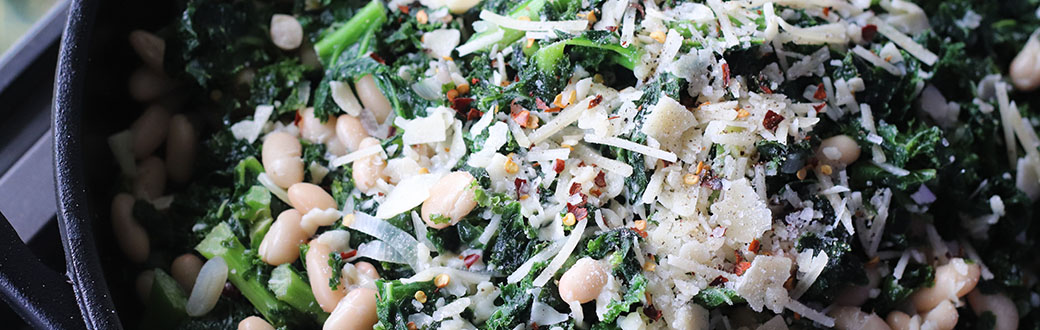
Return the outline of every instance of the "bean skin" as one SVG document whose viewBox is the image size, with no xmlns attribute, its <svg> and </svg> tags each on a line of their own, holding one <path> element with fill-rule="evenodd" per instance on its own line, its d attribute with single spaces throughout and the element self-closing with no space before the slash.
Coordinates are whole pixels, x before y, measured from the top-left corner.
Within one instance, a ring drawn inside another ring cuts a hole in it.
<svg viewBox="0 0 1040 330">
<path fill-rule="evenodd" d="M 313 143 L 325 143 L 330 140 L 335 139 L 337 123 L 337 117 L 329 116 L 323 124 L 320 119 L 316 117 L 313 108 L 309 107 L 298 111 L 299 119 L 298 123 L 300 134 L 303 139 Z"/>
<path fill-rule="evenodd" d="M 337 209 L 337 203 L 333 197 L 321 187 L 311 183 L 303 182 L 294 184 L 288 188 L 288 197 L 293 206 L 301 214 L 306 214 L 314 209 L 324 210 L 325 209 Z"/>
<path fill-rule="evenodd" d="M 370 329 L 376 324 L 378 320 L 376 312 L 377 294 L 375 290 L 367 288 L 358 288 L 351 291 L 343 298 L 338 303 L 336 307 L 323 325 L 323 330 L 361 330 Z"/>
<path fill-rule="evenodd" d="M 151 155 L 165 140 L 169 126 L 170 114 L 164 107 L 157 105 L 152 105 L 145 110 L 142 114 L 131 126 L 131 130 L 133 137 L 133 152 L 136 159 L 142 159 Z"/>
<path fill-rule="evenodd" d="M 378 180 L 385 177 L 382 173 L 386 166 L 386 162 L 378 154 L 362 158 L 354 161 L 352 165 L 352 176 L 358 189 L 364 193 L 368 194 L 375 188 Z M 368 147 L 380 145 L 379 140 L 372 138 L 366 138 L 359 144 L 359 149 L 363 149 Z"/>
<path fill-rule="evenodd" d="M 333 272 L 328 263 L 329 254 L 334 251 L 327 245 L 316 240 L 312 241 L 306 255 L 306 267 L 310 285 L 315 298 L 321 308 L 325 311 L 331 313 L 336 308 L 337 304 L 346 294 L 342 284 L 334 290 L 330 288 L 328 284 Z"/>
<path fill-rule="evenodd" d="M 203 262 L 200 258 L 191 253 L 187 253 L 175 258 L 170 267 L 172 276 L 186 292 L 190 292 L 201 269 Z"/>
<path fill-rule="evenodd" d="M 302 44 L 303 38 L 303 30 L 301 25 L 296 18 L 290 15 L 280 14 L 274 14 L 271 19 L 270 26 L 270 36 L 274 44 L 279 48 L 285 50 L 293 50 L 297 48 Z"/>
<path fill-rule="evenodd" d="M 358 118 L 345 114 L 339 116 L 336 122 L 336 138 L 345 145 L 348 151 L 351 152 L 358 150 L 361 142 L 362 141 L 370 136 L 369 135 Z"/>
<path fill-rule="evenodd" d="M 563 274 L 559 282 L 559 293 L 564 302 L 569 303 L 577 302 L 583 304 L 593 300 L 597 298 L 608 281 L 609 274 L 605 266 L 599 261 L 587 257 L 577 261 L 574 265 Z"/>
<path fill-rule="evenodd" d="M 131 195 L 124 193 L 120 193 L 113 198 L 111 209 L 111 217 L 113 229 L 119 246 L 128 259 L 136 263 L 142 263 L 147 259 L 150 251 L 150 241 L 147 233 L 132 215 L 132 210 L 135 200 Z"/>
<path fill-rule="evenodd" d="M 371 111 L 377 122 L 381 124 L 385 121 L 393 109 L 389 99 L 381 91 L 372 75 L 366 75 L 357 81 L 355 84 L 358 96 L 365 109 Z"/>
<path fill-rule="evenodd" d="M 846 135 L 837 135 L 826 139 L 821 142 L 817 156 L 820 161 L 839 168 L 843 168 L 856 161 L 859 157 L 861 153 L 861 149 L 855 140 Z M 833 158 L 836 154 L 838 157 Z"/>
<path fill-rule="evenodd" d="M 444 176 L 430 188 L 430 196 L 423 202 L 421 210 L 423 220 L 430 228 L 442 229 L 455 224 L 472 211 L 476 207 L 475 194 L 470 187 L 475 179 L 466 171 L 457 171 Z M 449 222 L 435 223 L 434 215 L 450 218 Z"/>
<path fill-rule="evenodd" d="M 240 330 L 274 330 L 274 327 L 270 325 L 267 321 L 260 317 L 256 316 L 250 316 L 239 322 L 237 329 Z"/>
<path fill-rule="evenodd" d="M 167 171 L 170 181 L 182 184 L 187 182 L 191 177 L 195 163 L 196 149 L 198 142 L 198 138 L 195 130 L 192 124 L 185 115 L 178 114 L 171 117 L 168 132 L 166 150 L 166 158 Z"/>
<path fill-rule="evenodd" d="M 297 138 L 284 132 L 276 132 L 268 134 L 264 141 L 262 149 L 262 163 L 267 174 L 276 185 L 282 188 L 287 188 L 296 183 L 302 182 L 304 178 L 304 165 L 301 157 L 302 153 L 302 146 Z"/>
<path fill-rule="evenodd" d="M 965 263 L 963 259 L 955 258 L 950 260 L 947 264 L 937 267 L 935 273 L 935 284 L 931 287 L 925 287 L 920 289 L 911 296 L 910 300 L 916 308 L 919 313 L 930 310 L 944 301 L 962 297 L 971 291 L 977 283 L 980 275 L 980 269 L 979 265 Z"/>
<path fill-rule="evenodd" d="M 300 226 L 302 216 L 298 210 L 290 209 L 279 214 L 276 220 L 265 235 L 259 247 L 258 253 L 263 261 L 271 265 L 278 265 L 295 262 L 299 256 L 299 245 L 304 243 L 309 236 Z"/>
</svg>

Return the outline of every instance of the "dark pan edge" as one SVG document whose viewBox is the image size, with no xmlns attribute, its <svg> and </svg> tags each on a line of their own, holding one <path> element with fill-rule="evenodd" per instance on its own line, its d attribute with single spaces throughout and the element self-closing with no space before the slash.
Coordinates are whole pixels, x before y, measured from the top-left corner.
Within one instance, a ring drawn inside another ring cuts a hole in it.
<svg viewBox="0 0 1040 330">
<path fill-rule="evenodd" d="M 122 329 L 104 277 L 92 230 L 92 213 L 90 207 L 84 168 L 81 136 L 83 88 L 88 60 L 90 39 L 98 2 L 90 0 L 75 0 L 70 4 L 66 28 L 63 34 L 56 73 L 52 114 L 54 141 L 55 178 L 58 203 L 58 223 L 65 251 L 68 274 L 80 309 L 88 329 Z"/>
</svg>

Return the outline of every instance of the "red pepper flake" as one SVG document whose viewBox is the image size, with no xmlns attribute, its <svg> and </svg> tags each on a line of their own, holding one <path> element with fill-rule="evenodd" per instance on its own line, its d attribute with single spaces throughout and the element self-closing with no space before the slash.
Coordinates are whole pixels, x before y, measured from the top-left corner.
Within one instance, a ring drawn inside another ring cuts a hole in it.
<svg viewBox="0 0 1040 330">
<path fill-rule="evenodd" d="M 516 112 L 511 114 L 511 119 L 522 127 L 526 128 L 528 126 L 530 113 L 528 110 L 524 110 Z"/>
<path fill-rule="evenodd" d="M 605 177 L 605 173 L 601 171 L 597 174 L 597 175 L 594 180 L 594 183 L 599 187 L 605 187 L 606 185 Z"/>
<path fill-rule="evenodd" d="M 467 268 L 471 267 L 474 264 L 480 259 L 480 255 L 476 254 L 469 254 L 471 255 L 467 255 L 464 259 L 464 262 Z"/>
<path fill-rule="evenodd" d="M 824 17 L 829 16 L 829 15 L 831 8 L 832 7 L 827 7 L 823 8 L 823 15 Z"/>
<path fill-rule="evenodd" d="M 587 218 L 588 214 L 588 210 L 586 208 L 582 207 L 580 208 L 575 208 L 572 212 L 575 216 L 576 221 L 579 222 Z"/>
<path fill-rule="evenodd" d="M 813 105 L 814 110 L 818 113 L 822 111 L 826 105 L 826 103 L 819 103 L 821 104 Z"/>
<path fill-rule="evenodd" d="M 601 103 L 603 99 L 602 95 L 597 94 L 593 99 L 589 101 L 588 108 L 590 109 L 595 107 Z"/>
<path fill-rule="evenodd" d="M 543 111 L 550 109 L 544 101 L 539 98 L 536 97 L 535 100 L 535 104 L 537 109 Z"/>
<path fill-rule="evenodd" d="M 546 110 L 544 111 L 547 113 L 551 113 L 560 112 L 562 109 L 559 107 L 553 107 Z"/>
<path fill-rule="evenodd" d="M 872 41 L 875 37 L 877 33 L 877 26 L 873 24 L 869 24 L 864 26 L 861 30 L 861 38 L 865 41 Z"/>
<path fill-rule="evenodd" d="M 570 195 L 574 195 L 580 193 L 582 186 L 580 183 L 574 182 L 569 189 L 569 193 Z"/>
<path fill-rule="evenodd" d="M 644 308 L 644 313 L 647 317 L 653 321 L 655 321 L 659 320 L 663 316 L 663 312 L 659 310 L 654 306 L 649 306 Z"/>
<path fill-rule="evenodd" d="M 581 208 L 587 204 L 587 196 L 583 194 L 580 194 L 581 200 L 578 204 L 571 204 L 569 203 L 567 204 L 568 212 L 575 213 L 577 209 Z"/>
<path fill-rule="evenodd" d="M 611 116 L 607 118 L 609 119 L 607 120 L 613 120 L 618 119 L 621 117 L 619 116 Z"/>
<path fill-rule="evenodd" d="M 371 58 L 381 64 L 386 65 L 386 61 L 380 56 L 376 53 L 374 52 L 369 53 L 369 55 Z"/>
<path fill-rule="evenodd" d="M 355 250 L 350 250 L 352 251 L 340 252 L 339 254 L 341 259 L 348 259 L 354 257 L 357 253 L 357 251 Z"/>
<path fill-rule="evenodd" d="M 475 85 L 479 82 L 481 81 L 477 78 L 472 78 L 471 81 L 471 85 Z"/>
<path fill-rule="evenodd" d="M 721 276 L 718 276 L 709 283 L 709 286 L 718 286 L 728 282 L 728 279 L 720 275 Z"/>
<path fill-rule="evenodd" d="M 775 131 L 779 123 L 784 120 L 784 117 L 771 110 L 768 110 L 763 120 L 763 126 L 767 129 L 771 131 Z"/>
<path fill-rule="evenodd" d="M 818 100 L 825 100 L 827 97 L 827 93 L 823 83 L 820 83 L 817 87 L 816 91 L 814 93 L 813 97 Z"/>
<path fill-rule="evenodd" d="M 299 126 L 302 119 L 302 117 L 300 114 L 300 110 L 296 110 L 293 122 L 295 126 Z"/>
<path fill-rule="evenodd" d="M 736 264 L 734 273 L 739 276 L 743 275 L 751 266 L 751 263 L 746 261 L 742 261 Z"/>
<path fill-rule="evenodd" d="M 400 5 L 399 4 L 398 9 L 405 14 L 409 14 L 410 12 L 410 7 L 404 5 Z"/>
<path fill-rule="evenodd" d="M 747 249 L 749 252 L 755 253 L 757 254 L 761 247 L 760 241 L 756 239 L 749 244 L 749 245 Z"/>
<path fill-rule="evenodd" d="M 528 194 L 528 186 L 527 181 L 526 179 L 516 178 L 514 181 L 514 185 L 517 195 L 518 200 L 521 196 Z"/>
<path fill-rule="evenodd" d="M 483 116 L 483 113 L 475 108 L 471 108 L 467 114 L 466 117 L 466 121 L 470 121 L 478 119 Z"/>
<path fill-rule="evenodd" d="M 728 87 L 730 82 L 730 68 L 728 63 L 722 63 L 723 78 L 723 82 L 725 87 Z"/>
<path fill-rule="evenodd" d="M 760 83 L 759 88 L 766 94 L 773 94 L 773 91 L 768 86 L 766 83 Z"/>
<path fill-rule="evenodd" d="M 558 174 L 562 172 L 565 166 L 565 160 L 561 159 L 555 159 L 554 162 L 553 166 L 553 170 Z"/>
<path fill-rule="evenodd" d="M 606 29 L 607 30 L 612 33 L 617 31 L 618 27 L 616 26 L 607 26 Z"/>
<path fill-rule="evenodd" d="M 468 110 L 470 108 L 470 104 L 474 101 L 474 98 L 466 97 L 457 97 L 451 100 L 452 108 L 461 113 Z"/>
</svg>

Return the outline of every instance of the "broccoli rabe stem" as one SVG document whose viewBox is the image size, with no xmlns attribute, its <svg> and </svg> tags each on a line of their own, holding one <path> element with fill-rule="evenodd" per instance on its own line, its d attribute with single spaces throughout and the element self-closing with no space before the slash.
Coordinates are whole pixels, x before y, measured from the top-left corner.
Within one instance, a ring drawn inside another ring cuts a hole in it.
<svg viewBox="0 0 1040 330">
<path fill-rule="evenodd" d="M 381 1 L 370 1 L 367 5 L 359 10 L 350 20 L 333 32 L 320 40 L 315 45 L 315 50 L 320 59 L 322 59 L 326 66 L 334 62 L 339 53 L 355 43 L 368 31 L 375 27 L 381 26 L 386 21 L 387 17 L 386 10 Z"/>
<path fill-rule="evenodd" d="M 533 55 L 534 58 L 540 71 L 545 72 L 552 72 L 556 67 L 558 62 L 565 56 L 564 49 L 568 46 L 576 46 L 597 48 L 613 52 L 612 58 L 615 62 L 624 67 L 632 70 L 638 62 L 643 52 L 639 47 L 631 46 L 626 48 L 618 44 L 608 43 L 601 43 L 582 37 L 578 37 L 557 42 L 541 48 Z"/>
<path fill-rule="evenodd" d="M 149 296 L 148 307 L 142 322 L 141 328 L 146 329 L 173 329 L 184 320 L 188 317 L 185 308 L 187 300 L 187 296 L 176 281 L 172 277 L 162 270 L 158 268 L 154 270 L 154 281 Z"/>
<path fill-rule="evenodd" d="M 298 310 L 314 316 L 322 324 L 329 315 L 319 305 L 313 295 L 311 288 L 306 280 L 301 277 L 292 267 L 290 264 L 282 264 L 273 270 L 267 287 L 273 292 L 276 298 L 288 304 Z"/>
<path fill-rule="evenodd" d="M 196 251 L 209 259 L 220 255 L 226 262 L 229 269 L 228 279 L 242 294 L 267 320 L 276 325 L 283 325 L 288 322 L 286 312 L 291 309 L 284 303 L 276 298 L 259 279 L 253 267 L 262 261 L 256 260 L 255 254 L 246 252 L 245 246 L 235 237 L 227 223 L 219 223 L 196 247 Z"/>
</svg>

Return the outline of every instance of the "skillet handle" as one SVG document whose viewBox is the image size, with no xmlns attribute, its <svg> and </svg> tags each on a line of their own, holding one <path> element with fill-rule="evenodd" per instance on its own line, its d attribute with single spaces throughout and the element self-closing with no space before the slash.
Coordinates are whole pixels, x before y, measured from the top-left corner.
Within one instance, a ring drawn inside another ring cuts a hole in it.
<svg viewBox="0 0 1040 330">
<path fill-rule="evenodd" d="M 0 251 L 0 292 L 4 301 L 32 327 L 38 329 L 81 329 L 85 327 L 68 278 L 52 270 L 43 264 L 23 243 L 4 215 L 0 213 Z"/>
</svg>

